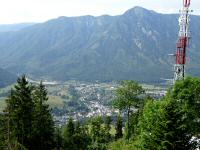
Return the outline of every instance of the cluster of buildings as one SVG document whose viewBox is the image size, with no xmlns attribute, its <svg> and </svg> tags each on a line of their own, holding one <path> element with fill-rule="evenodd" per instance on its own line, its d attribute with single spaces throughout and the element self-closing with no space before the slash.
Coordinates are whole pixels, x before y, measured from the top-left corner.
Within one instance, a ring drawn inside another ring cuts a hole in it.
<svg viewBox="0 0 200 150">
<path fill-rule="evenodd" d="M 96 116 L 108 116 L 117 115 L 115 114 L 119 112 L 113 108 L 111 104 L 111 103 L 115 96 L 115 91 L 119 86 L 119 84 L 115 83 L 84 83 L 76 81 L 74 81 L 61 86 L 59 87 L 66 87 L 64 88 L 66 91 L 67 87 L 73 88 L 73 93 L 70 94 L 76 93 L 76 99 L 73 99 L 73 101 L 76 101 L 74 108 L 73 108 L 69 110 L 69 106 L 67 106 L 67 101 L 64 108 L 57 108 L 56 111 L 54 109 L 54 119 L 57 125 L 62 125 L 66 124 L 67 120 L 71 117 L 75 120 L 81 120 L 89 118 Z M 153 88 L 149 89 L 146 89 L 146 94 L 147 94 L 152 97 L 158 99 L 162 97 L 166 94 L 166 90 L 163 88 Z M 59 92 L 59 94 L 61 93 L 65 93 L 63 92 Z M 60 110 L 63 113 L 59 113 Z M 70 91 L 66 92 L 69 93 Z M 67 96 L 70 97 L 72 96 Z"/>
</svg>

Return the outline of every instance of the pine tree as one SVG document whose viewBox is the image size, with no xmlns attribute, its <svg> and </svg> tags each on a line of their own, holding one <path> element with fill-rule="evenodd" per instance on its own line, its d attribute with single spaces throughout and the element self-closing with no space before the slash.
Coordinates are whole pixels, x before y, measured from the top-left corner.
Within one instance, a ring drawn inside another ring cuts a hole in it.
<svg viewBox="0 0 200 150">
<path fill-rule="evenodd" d="M 73 136 L 75 132 L 75 125 L 72 118 L 70 118 L 65 129 L 64 133 L 64 137 L 68 137 L 66 138 Z"/>
<path fill-rule="evenodd" d="M 37 88 L 36 86 L 36 88 L 33 94 L 34 96 L 34 102 L 35 106 L 33 122 L 33 136 L 31 149 L 36 150 L 48 150 L 53 148 L 54 142 L 54 124 L 50 109 L 48 104 L 47 103 L 48 99 L 47 95 L 47 91 L 45 87 L 42 83 L 42 80 Z"/>
<path fill-rule="evenodd" d="M 92 139 L 91 144 L 88 149 L 91 150 L 102 150 L 106 149 L 106 145 L 105 132 L 105 128 L 103 126 L 103 121 L 101 116 L 97 116 L 99 117 L 92 118 L 90 123 L 91 129 L 90 131 L 91 141 Z"/>
<path fill-rule="evenodd" d="M 87 127 L 83 125 L 81 125 L 79 121 L 77 123 L 76 121 L 75 132 L 75 133 L 72 138 L 73 138 L 73 143 L 74 145 L 73 150 L 87 150 L 88 145 L 90 144 L 90 140 Z"/>
<path fill-rule="evenodd" d="M 4 114 L 0 114 L 0 149 L 4 150 L 5 148 L 6 150 L 7 145 L 6 144 L 7 138 L 6 134 L 7 136 L 7 130 L 6 125 L 7 127 L 5 116 Z"/>
<path fill-rule="evenodd" d="M 73 137 L 75 133 L 75 125 L 72 118 L 70 118 L 64 131 L 64 148 L 65 150 L 69 150 L 73 149 L 74 146 L 73 141 Z"/>
<path fill-rule="evenodd" d="M 123 127 L 122 124 L 123 123 L 122 119 L 120 115 L 118 115 L 116 125 L 115 127 L 116 131 L 115 138 L 116 140 L 123 137 L 123 133 L 122 128 Z"/>
<path fill-rule="evenodd" d="M 13 143 L 17 142 L 15 140 L 15 138 L 11 131 L 11 120 L 10 122 L 11 116 L 12 106 L 13 106 L 11 102 L 10 104 L 13 94 L 13 89 L 11 89 L 10 96 L 6 99 L 7 105 L 6 110 L 4 110 L 5 114 L 3 115 L 4 121 L 5 121 L 3 126 L 2 126 L 4 129 L 5 130 L 4 133 L 5 135 L 3 136 L 7 138 L 5 139 L 7 140 L 3 141 L 6 145 L 6 149 L 10 150 L 13 149 Z"/>
<path fill-rule="evenodd" d="M 91 121 L 91 125 L 90 123 L 91 127 L 91 137 L 93 142 L 97 141 L 98 143 L 101 139 L 100 140 L 101 136 L 101 126 L 103 122 L 102 117 L 99 116 L 99 117 L 92 118 Z"/>
<path fill-rule="evenodd" d="M 55 149 L 58 150 L 62 150 L 63 148 L 63 139 L 62 135 L 61 130 L 60 128 L 56 128 L 55 132 L 54 136 L 55 134 L 54 138 L 55 138 L 54 142 L 55 140 Z"/>
<path fill-rule="evenodd" d="M 111 124 L 112 120 L 110 116 L 107 116 L 105 120 L 105 137 L 104 137 L 107 142 L 111 141 L 111 136 L 110 132 L 111 128 Z"/>
<path fill-rule="evenodd" d="M 33 88 L 32 87 L 28 82 L 25 75 L 24 75 L 20 78 L 18 78 L 17 83 L 12 91 L 12 94 L 10 98 L 6 101 L 7 103 L 7 107 L 5 110 L 5 113 L 9 114 L 10 124 L 10 131 L 15 138 L 18 145 L 22 145 L 22 147 L 25 147 L 29 149 L 32 147 L 30 147 L 32 136 L 32 123 L 33 117 L 34 105 L 32 95 Z M 11 108 L 8 109 L 8 106 L 9 107 Z"/>
</svg>

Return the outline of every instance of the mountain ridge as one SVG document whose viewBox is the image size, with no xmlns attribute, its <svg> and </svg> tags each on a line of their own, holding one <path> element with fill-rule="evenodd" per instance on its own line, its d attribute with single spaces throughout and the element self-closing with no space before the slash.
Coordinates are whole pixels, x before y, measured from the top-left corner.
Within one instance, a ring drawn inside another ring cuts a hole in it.
<svg viewBox="0 0 200 150">
<path fill-rule="evenodd" d="M 0 88 L 5 87 L 12 84 L 16 82 L 17 76 L 9 72 L 8 71 L 1 68 L 0 69 Z"/>
<path fill-rule="evenodd" d="M 139 7 L 127 10 L 123 15 L 113 16 L 105 15 L 97 17 L 90 16 L 72 17 L 62 17 L 28 27 L 14 33 L 0 33 L 0 51 L 2 54 L 0 57 L 0 67 L 6 68 L 16 74 L 27 73 L 35 77 L 41 77 L 59 80 L 67 80 L 71 79 L 84 80 L 99 80 L 106 81 L 115 80 L 132 79 L 144 82 L 159 82 L 161 78 L 168 78 L 173 76 L 171 60 L 168 56 L 169 53 L 174 53 L 175 51 L 178 29 L 178 15 L 161 14 L 156 12 Z M 189 51 L 189 56 L 193 58 L 188 64 L 188 72 L 198 76 L 200 75 L 198 69 L 200 63 L 198 59 L 200 55 L 197 49 L 200 47 L 198 40 L 200 34 L 196 33 L 193 40 L 191 47 L 194 51 Z M 200 20 L 200 16 L 192 16 L 191 28 L 195 31 L 199 31 Z M 196 23 L 192 23 L 194 20 Z"/>
<path fill-rule="evenodd" d="M 15 24 L 0 24 L 0 32 L 7 32 L 18 31 L 22 29 L 26 28 L 35 24 L 37 23 L 17 23 Z"/>
</svg>

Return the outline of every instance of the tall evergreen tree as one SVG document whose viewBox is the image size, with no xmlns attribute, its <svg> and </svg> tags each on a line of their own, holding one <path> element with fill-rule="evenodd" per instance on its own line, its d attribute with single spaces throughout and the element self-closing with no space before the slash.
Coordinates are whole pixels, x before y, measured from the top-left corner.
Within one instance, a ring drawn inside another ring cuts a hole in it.
<svg viewBox="0 0 200 150">
<path fill-rule="evenodd" d="M 106 140 L 105 136 L 106 136 L 105 132 L 105 128 L 103 126 L 103 120 L 101 116 L 97 116 L 97 117 L 92 118 L 90 124 L 91 128 L 90 133 L 91 139 L 92 139 L 90 147 L 89 145 L 89 150 L 105 150 L 106 148 Z"/>
<path fill-rule="evenodd" d="M 117 118 L 116 126 L 115 127 L 116 131 L 115 138 L 116 140 L 123 137 L 123 133 L 122 129 L 123 125 L 122 123 L 123 123 L 122 119 L 120 115 L 118 115 Z"/>
<path fill-rule="evenodd" d="M 8 132 L 6 126 L 7 126 L 6 122 L 7 122 L 5 118 L 5 115 L 4 114 L 0 114 L 0 149 L 2 149 L 2 150 L 6 149 L 7 145 L 6 144 L 7 139 L 8 140 L 7 136 L 6 136 Z"/>
<path fill-rule="evenodd" d="M 112 120 L 110 116 L 106 116 L 105 121 L 105 137 L 104 137 L 106 141 L 107 142 L 111 141 L 111 136 L 110 132 L 111 128 L 111 124 Z"/>
<path fill-rule="evenodd" d="M 66 128 L 65 126 L 64 135 L 64 148 L 65 150 L 69 150 L 73 149 L 74 146 L 73 141 L 73 137 L 75 133 L 75 125 L 72 118 L 70 118 L 68 122 Z"/>
<path fill-rule="evenodd" d="M 55 141 L 54 139 L 55 143 L 55 150 L 62 150 L 64 145 L 63 146 L 64 142 L 63 144 L 63 139 L 62 135 L 61 130 L 60 128 L 56 128 L 55 131 L 55 135 L 54 133 L 55 137 L 54 135 Z"/>
<path fill-rule="evenodd" d="M 11 99 L 13 95 L 13 91 L 11 88 L 11 91 L 10 96 L 6 99 L 7 105 L 6 110 L 4 110 L 5 114 L 3 115 L 4 125 L 3 123 L 2 127 L 4 130 L 4 137 L 7 138 L 3 141 L 6 146 L 6 149 L 10 150 L 13 149 L 13 143 L 15 142 L 15 138 L 11 131 L 11 122 L 10 120 L 12 108 L 12 106 L 11 108 L 12 104 L 8 102 L 11 102 Z"/>
<path fill-rule="evenodd" d="M 35 106 L 33 122 L 33 136 L 31 149 L 36 150 L 48 150 L 53 148 L 54 142 L 54 124 L 52 116 L 50 110 L 49 106 L 47 103 L 48 99 L 47 95 L 47 91 L 45 87 L 42 83 L 42 80 L 37 88 L 36 86 L 34 93 L 33 92 L 34 98 L 34 102 Z"/>
<path fill-rule="evenodd" d="M 75 125 L 72 118 L 70 118 L 65 129 L 64 133 L 64 137 L 69 138 L 74 135 L 75 131 Z"/>
<path fill-rule="evenodd" d="M 77 123 L 76 121 L 75 132 L 75 133 L 72 138 L 73 138 L 73 143 L 74 145 L 73 150 L 87 150 L 88 145 L 90 144 L 90 140 L 88 131 L 87 126 L 81 125 L 79 121 Z"/>
<path fill-rule="evenodd" d="M 91 121 L 90 126 L 91 124 L 91 137 L 93 142 L 98 141 L 98 143 L 101 139 L 101 133 L 102 129 L 101 131 L 101 126 L 103 123 L 102 117 L 98 116 L 99 117 L 92 118 Z"/>
<path fill-rule="evenodd" d="M 7 107 L 11 107 L 8 109 L 6 108 L 5 112 L 8 114 L 9 112 L 10 126 L 10 131 L 16 139 L 16 142 L 25 147 L 29 149 L 31 149 L 30 144 L 31 146 L 32 132 L 32 122 L 33 118 L 34 104 L 32 96 L 33 89 L 31 85 L 28 82 L 25 75 L 21 76 L 23 77 L 18 78 L 17 83 L 12 91 L 12 94 L 10 98 L 6 101 L 7 103 Z"/>
<path fill-rule="evenodd" d="M 73 118 L 70 118 L 67 124 L 67 125 L 64 130 L 64 149 L 67 150 L 87 150 L 91 140 L 90 139 L 87 125 L 81 125 L 80 122 L 78 122 L 74 123 L 72 119 Z"/>
</svg>

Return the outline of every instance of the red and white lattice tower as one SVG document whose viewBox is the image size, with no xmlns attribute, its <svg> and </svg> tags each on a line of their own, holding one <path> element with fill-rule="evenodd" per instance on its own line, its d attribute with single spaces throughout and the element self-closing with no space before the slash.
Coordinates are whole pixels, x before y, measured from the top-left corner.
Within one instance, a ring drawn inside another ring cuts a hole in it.
<svg viewBox="0 0 200 150">
<path fill-rule="evenodd" d="M 174 66 L 174 82 L 176 82 L 178 80 L 184 79 L 185 75 L 185 71 L 186 57 L 186 49 L 189 43 L 190 36 L 189 25 L 190 20 L 189 17 L 190 8 L 189 10 L 190 4 L 190 0 L 183 0 L 183 7 L 180 11 L 179 24 L 180 28 L 178 41 L 177 43 L 177 47 L 175 56 L 176 62 Z"/>
</svg>

